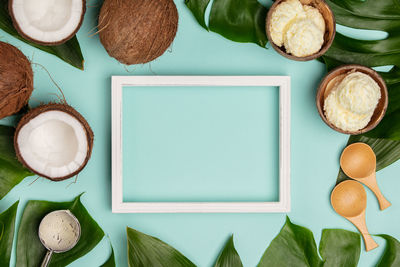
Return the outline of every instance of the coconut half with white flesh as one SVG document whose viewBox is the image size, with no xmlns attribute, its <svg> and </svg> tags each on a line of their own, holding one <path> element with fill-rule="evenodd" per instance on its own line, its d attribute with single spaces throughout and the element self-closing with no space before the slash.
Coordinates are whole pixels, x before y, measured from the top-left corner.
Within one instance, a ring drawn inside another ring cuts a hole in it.
<svg viewBox="0 0 400 267">
<path fill-rule="evenodd" d="M 30 170 L 40 176 L 55 181 L 60 181 L 77 175 L 86 165 L 91 155 L 93 144 L 93 133 L 87 121 L 73 108 L 65 104 L 47 104 L 31 110 L 22 118 L 17 127 L 14 138 L 14 145 L 17 157 L 22 164 Z"/>
<path fill-rule="evenodd" d="M 13 22 L 14 26 L 21 36 L 33 42 L 44 45 L 58 45 L 64 43 L 73 37 L 79 29 L 82 23 L 86 8 L 86 0 L 9 0 L 9 12 Z"/>
</svg>

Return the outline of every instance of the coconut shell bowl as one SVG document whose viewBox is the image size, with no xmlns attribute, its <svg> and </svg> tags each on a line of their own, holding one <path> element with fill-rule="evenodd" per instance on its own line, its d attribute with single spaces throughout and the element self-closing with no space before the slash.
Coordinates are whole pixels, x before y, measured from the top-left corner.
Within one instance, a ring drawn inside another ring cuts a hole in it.
<svg viewBox="0 0 400 267">
<path fill-rule="evenodd" d="M 325 123 L 331 128 L 341 133 L 355 135 L 365 133 L 375 128 L 380 122 L 383 118 L 386 112 L 388 104 L 388 93 L 387 89 L 386 84 L 380 75 L 374 70 L 368 67 L 360 65 L 350 64 L 352 65 L 344 65 L 330 71 L 323 79 L 320 84 L 317 92 L 316 101 L 316 105 L 320 116 Z M 325 100 L 331 91 L 332 91 L 335 79 L 338 79 L 353 71 L 356 71 L 364 73 L 368 75 L 379 85 L 381 92 L 381 97 L 376 107 L 373 115 L 370 121 L 367 126 L 362 129 L 353 132 L 349 131 L 345 131 L 337 127 L 327 120 L 323 109 Z"/>
<path fill-rule="evenodd" d="M 274 44 L 271 37 L 270 30 L 271 21 L 272 15 L 276 8 L 280 4 L 286 0 L 276 0 L 269 10 L 267 15 L 266 22 L 266 32 L 269 42 L 273 48 L 281 55 L 289 59 L 297 61 L 309 61 L 317 58 L 323 55 L 331 46 L 335 36 L 336 30 L 336 24 L 334 15 L 332 11 L 328 5 L 324 0 L 300 0 L 302 5 L 309 5 L 313 7 L 318 9 L 325 21 L 326 28 L 324 36 L 324 42 L 321 48 L 318 52 L 308 56 L 302 57 L 298 57 L 287 53 L 284 47 L 280 47 Z"/>
</svg>

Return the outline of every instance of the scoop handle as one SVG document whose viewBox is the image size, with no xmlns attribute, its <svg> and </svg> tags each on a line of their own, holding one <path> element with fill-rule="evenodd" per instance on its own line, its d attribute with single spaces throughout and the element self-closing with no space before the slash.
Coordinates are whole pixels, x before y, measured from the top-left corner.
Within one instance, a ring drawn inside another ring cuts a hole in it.
<svg viewBox="0 0 400 267">
<path fill-rule="evenodd" d="M 374 249 L 379 246 L 372 238 L 370 234 L 366 233 L 361 233 L 364 240 L 365 246 L 365 248 L 367 252 Z"/>
<path fill-rule="evenodd" d="M 52 250 L 48 250 L 45 256 L 41 265 L 41 267 L 47 267 L 50 262 L 52 254 L 53 254 L 53 251 Z"/>
<path fill-rule="evenodd" d="M 352 218 L 347 217 L 347 219 L 355 225 L 361 234 L 364 240 L 365 248 L 367 252 L 377 247 L 378 247 L 378 245 L 373 239 L 369 233 L 368 228 L 367 230 L 365 215 L 365 209 L 361 214 L 355 217 L 350 217 Z"/>
<path fill-rule="evenodd" d="M 376 179 L 376 175 L 374 171 L 371 175 L 365 178 L 358 180 L 363 183 L 364 183 L 367 187 L 371 189 L 371 190 L 375 195 L 376 196 L 379 203 L 380 209 L 383 210 L 391 206 L 391 204 L 383 195 L 378 185 Z"/>
</svg>

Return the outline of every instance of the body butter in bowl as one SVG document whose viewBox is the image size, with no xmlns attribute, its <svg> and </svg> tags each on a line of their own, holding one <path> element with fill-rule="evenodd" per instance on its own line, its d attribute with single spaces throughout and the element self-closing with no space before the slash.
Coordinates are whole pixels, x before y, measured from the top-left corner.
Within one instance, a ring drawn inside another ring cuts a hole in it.
<svg viewBox="0 0 400 267">
<path fill-rule="evenodd" d="M 376 127 L 385 115 L 388 103 L 388 94 L 386 85 L 384 81 L 378 73 L 372 69 L 361 65 L 345 65 L 335 69 L 328 73 L 322 81 L 318 89 L 316 101 L 318 111 L 321 117 L 328 126 L 337 131 L 342 133 L 355 135 L 364 133 L 369 131 Z"/>
<path fill-rule="evenodd" d="M 328 50 L 332 43 L 335 35 L 335 19 L 332 11 L 324 0 L 276 0 L 269 10 L 266 20 L 266 31 L 268 39 L 274 49 L 280 54 L 290 59 L 300 61 L 308 61 L 320 57 Z"/>
</svg>

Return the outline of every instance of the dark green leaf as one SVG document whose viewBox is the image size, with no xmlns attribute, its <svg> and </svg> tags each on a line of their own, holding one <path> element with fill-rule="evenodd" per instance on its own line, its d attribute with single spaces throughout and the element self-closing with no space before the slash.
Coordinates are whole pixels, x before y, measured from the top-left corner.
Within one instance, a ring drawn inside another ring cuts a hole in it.
<svg viewBox="0 0 400 267">
<path fill-rule="evenodd" d="M 144 234 L 131 228 L 127 227 L 128 253 L 128 263 L 130 267 L 145 267 L 149 266 L 166 267 L 192 267 L 196 266 L 177 250 L 157 238 Z"/>
<path fill-rule="evenodd" d="M 385 239 L 386 241 L 386 247 L 384 253 L 377 266 L 378 267 L 396 267 L 400 266 L 400 242 L 396 239 L 388 235 L 378 235 L 381 237 Z"/>
<path fill-rule="evenodd" d="M 250 42 L 255 43 L 264 48 L 267 42 L 267 37 L 265 31 L 265 24 L 267 9 L 260 4 L 257 0 L 214 0 L 211 10 L 209 22 L 209 29 L 231 40 L 238 42 Z"/>
<path fill-rule="evenodd" d="M 391 115 L 394 113 L 399 111 L 400 109 L 400 83 L 396 83 L 388 86 L 388 95 L 389 99 L 388 108 L 386 112 L 386 115 Z M 400 73 L 399 76 L 400 78 Z"/>
<path fill-rule="evenodd" d="M 20 36 L 13 26 L 12 20 L 9 14 L 8 9 L 8 0 L 0 0 L 0 29 L 1 29 L 16 38 L 34 47 L 46 52 L 54 55 L 71 65 L 82 70 L 83 70 L 84 66 L 84 59 L 80 47 L 78 40 L 75 36 L 71 39 L 65 43 L 60 45 L 54 46 L 45 46 L 34 43 L 27 40 Z"/>
<path fill-rule="evenodd" d="M 355 28 L 376 30 L 389 31 L 397 31 L 400 25 L 400 6 L 396 0 L 382 0 L 378 1 L 366 0 L 327 0 L 327 2 L 335 14 L 336 22 L 346 26 Z"/>
<path fill-rule="evenodd" d="M 25 177 L 33 175 L 33 174 L 23 167 L 17 159 L 15 153 L 13 143 L 14 134 L 15 128 L 11 127 L 0 125 L 0 200 L 15 186 L 22 181 Z"/>
<path fill-rule="evenodd" d="M 357 40 L 343 35 L 339 33 L 336 33 L 335 39 L 330 48 L 323 57 L 328 57 L 347 64 L 359 64 L 372 67 L 376 66 L 395 65 L 400 66 L 400 51 L 395 51 L 391 48 L 385 46 L 391 46 L 395 45 L 399 46 L 400 42 L 400 36 L 396 40 L 390 39 L 391 42 L 383 43 L 385 40 L 373 41 Z"/>
<path fill-rule="evenodd" d="M 318 255 L 316 244 L 312 233 L 309 229 L 293 224 L 287 216 L 285 224 L 278 235 L 274 239 L 263 255 L 258 265 L 260 267 L 283 267 L 287 266 L 289 267 L 294 266 L 299 267 L 320 266 L 322 262 Z"/>
<path fill-rule="evenodd" d="M 186 5 L 191 11 L 200 25 L 204 28 L 208 30 L 208 28 L 205 22 L 205 12 L 210 0 L 185 0 L 185 3 Z"/>
<path fill-rule="evenodd" d="M 265 24 L 267 9 L 256 0 L 214 0 L 211 9 L 209 20 L 209 29 L 233 41 L 240 42 L 253 42 L 264 48 L 267 42 L 267 37 L 265 31 Z M 204 22 L 205 11 L 210 0 L 185 0 L 186 4 L 197 20 L 204 28 L 207 28 L 205 21 Z"/>
<path fill-rule="evenodd" d="M 336 266 L 356 267 L 358 263 L 360 257 L 361 247 L 361 239 L 359 234 L 350 231 L 338 229 L 323 229 L 319 249 L 320 254 L 324 261 L 323 267 L 338 267 Z"/>
<path fill-rule="evenodd" d="M 384 80 L 385 80 L 386 84 L 391 85 L 398 83 L 400 83 L 400 68 L 396 66 L 395 66 L 388 72 L 380 72 L 380 74 Z M 393 89 L 392 92 L 393 94 Z"/>
<path fill-rule="evenodd" d="M 111 254 L 108 260 L 102 265 L 100 266 L 103 267 L 114 267 L 116 266 L 115 261 L 115 257 L 113 248 L 111 246 Z"/>
<path fill-rule="evenodd" d="M 240 257 L 237 252 L 234 246 L 233 238 L 233 234 L 227 242 L 223 250 L 219 256 L 216 262 L 215 267 L 243 267 Z"/>
<path fill-rule="evenodd" d="M 390 114 L 386 114 L 384 118 L 376 128 L 369 132 L 364 134 L 365 136 L 373 138 L 382 138 L 396 140 L 400 140 L 400 123 L 396 123 L 400 121 L 400 110 L 397 111 Z"/>
<path fill-rule="evenodd" d="M 104 233 L 97 223 L 95 222 L 80 201 L 80 195 L 70 202 L 60 202 L 34 201 L 29 201 L 24 209 L 18 231 L 17 244 L 17 262 L 16 266 L 21 267 L 35 267 L 40 266 L 46 252 L 38 237 L 38 229 L 40 222 L 45 215 L 54 210 L 69 209 L 76 217 L 79 221 L 81 226 L 81 236 L 79 241 L 73 249 L 67 252 L 53 255 L 52 259 L 49 266 L 65 266 L 85 255 L 97 245 L 103 237 Z"/>
<path fill-rule="evenodd" d="M 324 56 L 345 63 L 355 63 L 369 66 L 400 65 L 400 31 L 398 30 L 400 26 L 400 6 L 398 2 L 393 0 L 385 0 L 375 1 L 369 0 L 365 1 L 353 0 L 327 0 L 335 15 L 337 23 L 350 27 L 361 29 L 366 29 L 386 31 L 390 34 L 386 39 L 366 41 L 347 37 L 341 34 L 337 34 L 331 47 Z"/>
<path fill-rule="evenodd" d="M 16 214 L 19 202 L 16 202 L 7 210 L 0 214 L 0 266 L 9 266 L 10 258 L 13 245 L 13 241 L 15 228 L 15 222 Z"/>
</svg>

